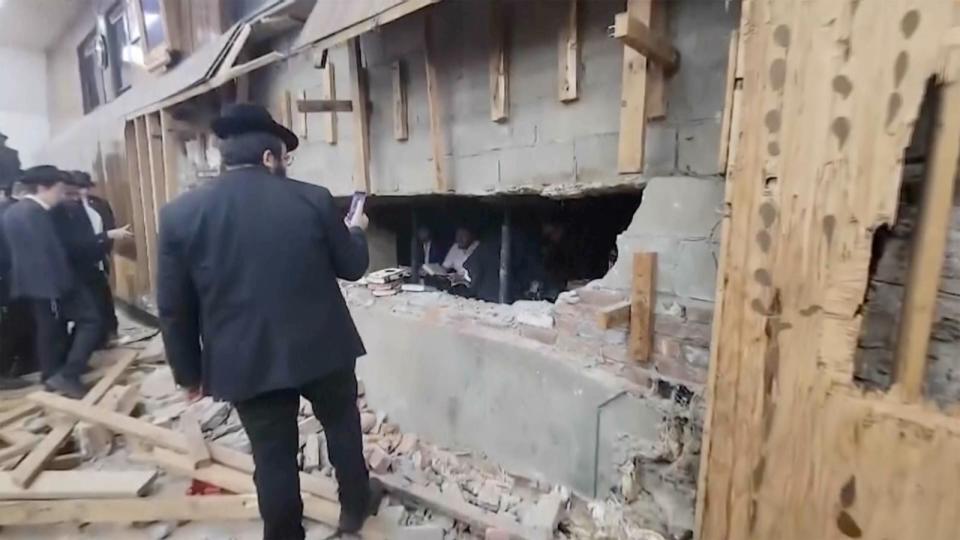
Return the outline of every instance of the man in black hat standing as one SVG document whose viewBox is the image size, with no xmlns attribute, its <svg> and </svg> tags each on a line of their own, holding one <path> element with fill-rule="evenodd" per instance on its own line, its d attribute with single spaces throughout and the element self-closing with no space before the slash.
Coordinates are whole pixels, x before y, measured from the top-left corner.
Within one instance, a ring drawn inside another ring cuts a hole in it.
<svg viewBox="0 0 960 540">
<path fill-rule="evenodd" d="M 6 134 L 0 133 L 0 184 L 12 187 L 14 182 L 18 179 L 22 172 L 20 159 L 17 151 L 6 146 L 7 138 Z"/>
<path fill-rule="evenodd" d="M 51 166 L 38 166 L 27 170 L 20 180 L 31 192 L 9 208 L 3 216 L 3 230 L 11 256 L 10 276 L 12 297 L 29 300 L 35 328 L 35 351 L 46 387 L 75 399 L 81 399 L 87 391 L 80 379 L 85 370 L 101 332 L 95 305 L 86 288 L 78 285 L 50 212 L 65 199 L 70 175 Z M 74 322 L 74 337 L 68 348 L 66 344 L 66 321 Z"/>
<path fill-rule="evenodd" d="M 299 444 L 297 418 L 300 396 L 308 398 L 327 435 L 327 445 L 340 488 L 340 532 L 357 532 L 377 503 L 362 453 L 362 437 L 357 406 L 356 359 L 366 353 L 341 293 L 337 279 L 357 280 L 367 271 L 366 217 L 361 214 L 346 226 L 328 189 L 286 178 L 286 166 L 299 141 L 291 131 L 276 123 L 262 106 L 244 104 L 227 107 L 212 128 L 221 139 L 220 151 L 225 170 L 218 178 L 181 196 L 160 210 L 157 299 L 166 352 L 176 380 L 191 395 L 205 394 L 234 403 L 252 446 L 256 469 L 254 477 L 266 540 L 299 540 L 304 538 L 297 460 Z"/>
</svg>

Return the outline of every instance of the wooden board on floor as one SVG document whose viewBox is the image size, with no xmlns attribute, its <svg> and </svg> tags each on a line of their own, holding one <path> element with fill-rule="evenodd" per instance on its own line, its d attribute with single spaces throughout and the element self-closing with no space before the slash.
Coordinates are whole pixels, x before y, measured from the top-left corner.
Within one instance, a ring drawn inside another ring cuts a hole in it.
<svg viewBox="0 0 960 540">
<path fill-rule="evenodd" d="M 0 500 L 33 500 L 109 498 L 135 497 L 142 495 L 156 476 L 156 470 L 147 471 L 42 471 L 29 488 L 25 489 L 15 484 L 10 473 L 0 472 Z"/>
<path fill-rule="evenodd" d="M 649 362 L 653 347 L 653 323 L 655 296 L 656 253 L 643 252 L 634 254 L 633 267 L 633 276 L 631 297 L 629 342 L 629 353 L 631 358 L 636 361 Z"/>
<path fill-rule="evenodd" d="M 639 173 L 643 172 L 647 111 L 647 58 L 629 46 L 623 45 L 623 57 L 620 120 L 620 128 L 618 144 L 618 173 Z M 649 24 L 653 0 L 627 0 L 627 14 Z"/>
<path fill-rule="evenodd" d="M 197 521 L 258 519 L 259 515 L 256 496 L 251 495 L 210 495 L 206 496 L 170 496 L 139 498 L 79 499 L 56 501 L 0 501 L 0 526 L 42 525 L 69 522 L 92 523 L 141 523 L 157 521 Z"/>
</svg>

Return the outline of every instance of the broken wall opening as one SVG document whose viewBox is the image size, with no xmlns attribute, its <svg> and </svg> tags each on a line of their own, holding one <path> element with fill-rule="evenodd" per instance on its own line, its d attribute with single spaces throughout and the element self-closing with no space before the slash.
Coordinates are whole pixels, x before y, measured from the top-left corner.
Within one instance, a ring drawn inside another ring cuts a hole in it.
<svg viewBox="0 0 960 540">
<path fill-rule="evenodd" d="M 477 279 L 483 283 L 465 290 L 455 286 L 448 289 L 455 294 L 495 302 L 501 301 L 499 286 L 502 255 L 508 257 L 506 281 L 506 303 L 522 300 L 555 300 L 560 293 L 580 287 L 593 280 L 602 278 L 617 260 L 617 237 L 629 226 L 640 203 L 642 190 L 632 189 L 620 192 L 569 199 L 552 199 L 539 196 L 523 195 L 482 198 L 460 196 L 374 197 L 369 200 L 367 209 L 371 219 L 371 260 L 388 260 L 402 266 L 421 269 L 424 264 L 442 264 L 452 246 L 459 228 L 466 228 L 479 243 L 470 256 L 484 261 L 485 271 L 495 271 L 497 276 L 485 275 Z M 413 275 L 410 280 L 444 288 L 442 282 L 429 276 Z M 425 254 L 418 234 L 429 231 L 431 239 L 430 253 Z M 372 237 L 384 235 L 391 239 L 384 242 Z M 375 250 L 391 250 L 385 256 Z"/>
</svg>

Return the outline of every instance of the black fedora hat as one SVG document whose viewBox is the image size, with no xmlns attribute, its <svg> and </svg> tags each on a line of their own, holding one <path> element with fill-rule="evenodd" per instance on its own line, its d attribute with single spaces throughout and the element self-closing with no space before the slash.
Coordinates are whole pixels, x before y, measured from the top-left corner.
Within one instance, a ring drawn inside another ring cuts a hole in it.
<svg viewBox="0 0 960 540">
<path fill-rule="evenodd" d="M 16 181 L 26 185 L 52 185 L 58 182 L 71 183 L 71 175 L 51 165 L 41 165 L 27 169 L 23 173 Z"/>
<path fill-rule="evenodd" d="M 297 135 L 273 119 L 267 109 L 262 106 L 254 104 L 232 104 L 226 106 L 222 109 L 220 117 L 214 120 L 211 127 L 215 134 L 222 139 L 249 132 L 264 132 L 272 134 L 280 138 L 284 143 L 288 151 L 292 151 L 298 147 L 299 141 Z"/>
<path fill-rule="evenodd" d="M 75 170 L 69 172 L 70 179 L 67 183 L 80 188 L 91 188 L 95 185 L 91 178 L 90 174 L 83 171 Z"/>
</svg>

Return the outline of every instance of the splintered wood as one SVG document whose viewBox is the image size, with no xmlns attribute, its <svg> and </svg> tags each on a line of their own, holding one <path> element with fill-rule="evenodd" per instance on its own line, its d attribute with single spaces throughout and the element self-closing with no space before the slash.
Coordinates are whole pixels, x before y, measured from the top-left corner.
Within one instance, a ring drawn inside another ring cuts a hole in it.
<svg viewBox="0 0 960 540">
<path fill-rule="evenodd" d="M 698 491 L 697 536 L 703 540 L 770 540 L 921 538 L 928 540 L 953 540 L 960 525 L 960 420 L 937 409 L 918 395 L 923 346 L 930 337 L 929 289 L 936 289 L 942 257 L 943 207 L 950 205 L 950 189 L 956 174 L 960 96 L 957 91 L 956 51 L 943 39 L 952 29 L 956 3 L 950 0 L 897 0 L 878 2 L 847 0 L 744 0 L 736 72 L 742 83 L 732 119 L 727 188 L 728 214 L 724 220 L 708 393 L 708 409 Z M 941 104 L 937 134 L 927 161 L 927 223 L 940 233 L 923 234 L 913 265 L 909 287 L 926 287 L 907 294 L 901 334 L 901 350 L 910 368 L 889 393 L 865 393 L 854 384 L 852 373 L 873 250 L 873 232 L 893 220 L 897 208 L 904 150 L 911 138 L 927 83 L 935 76 Z"/>
</svg>

